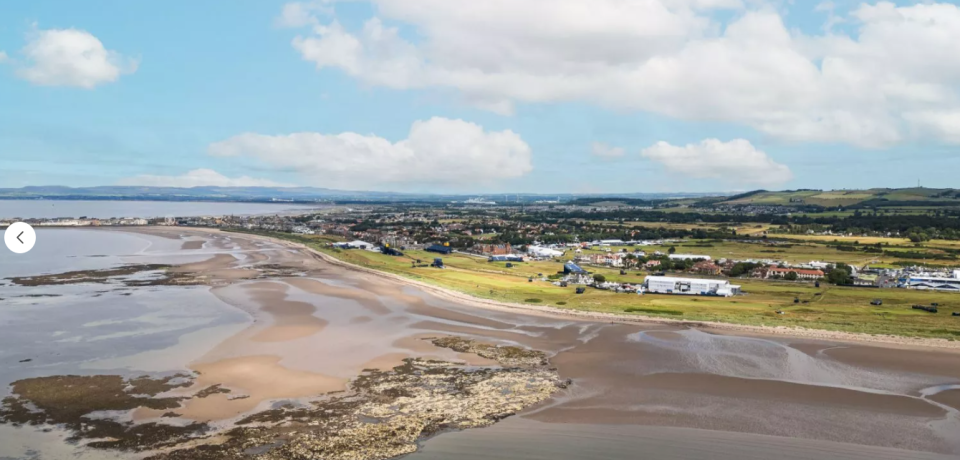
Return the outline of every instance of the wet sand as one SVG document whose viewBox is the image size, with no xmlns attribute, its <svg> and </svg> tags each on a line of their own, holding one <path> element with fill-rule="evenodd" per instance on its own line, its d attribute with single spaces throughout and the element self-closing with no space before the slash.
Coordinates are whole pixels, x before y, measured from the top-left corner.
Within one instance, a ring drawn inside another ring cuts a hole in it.
<svg viewBox="0 0 960 460">
<path fill-rule="evenodd" d="M 280 283 L 261 282 L 245 285 L 252 300 L 263 305 L 262 311 L 271 315 L 272 323 L 269 327 L 260 331 L 249 340 L 264 342 L 281 342 L 309 336 L 321 332 L 328 322 L 315 316 L 316 308 L 311 303 L 286 300 L 287 285 Z"/>
<path fill-rule="evenodd" d="M 194 388 L 206 388 L 212 385 L 219 385 L 232 390 L 227 394 L 217 394 L 200 399 L 192 399 L 182 408 L 177 410 L 184 418 L 197 421 L 211 421 L 228 419 L 251 411 L 264 401 L 302 397 L 345 390 L 346 380 L 308 372 L 292 370 L 280 365 L 281 356 L 246 356 L 209 363 L 192 365 L 191 369 L 199 373 Z"/>
<path fill-rule="evenodd" d="M 181 250 L 197 250 L 203 248 L 204 242 L 202 241 L 185 241 L 181 246 Z"/>
<path fill-rule="evenodd" d="M 429 441 L 421 451 L 409 456 L 411 460 L 435 460 L 455 458 L 465 460 L 508 458 L 520 460 L 633 459 L 679 460 L 684 459 L 735 460 L 798 460 L 821 459 L 850 460 L 944 460 L 957 458 L 955 456 L 823 441 L 800 440 L 791 438 L 671 427 L 593 425 L 571 423 L 562 425 L 533 422 L 520 418 L 514 418 L 485 429 L 446 434 Z"/>
<path fill-rule="evenodd" d="M 642 454 L 655 458 L 689 458 L 709 451 L 713 458 L 817 458 L 946 458 L 921 453 L 960 454 L 959 391 L 948 386 L 960 383 L 960 354 L 953 351 L 822 340 L 805 337 L 693 329 L 677 323 L 627 323 L 466 302 L 393 278 L 330 263 L 291 244 L 245 235 L 183 229 L 144 228 L 144 232 L 203 244 L 186 252 L 210 252 L 205 260 L 180 265 L 177 270 L 199 274 L 219 299 L 250 316 L 246 327 L 204 351 L 198 359 L 183 363 L 183 368 L 200 374 L 192 386 L 174 393 L 190 395 L 217 384 L 230 391 L 188 401 L 177 411 L 182 420 L 211 421 L 223 427 L 250 413 L 286 402 L 300 402 L 342 389 L 365 369 L 388 370 L 408 358 L 440 359 L 476 366 L 494 366 L 495 360 L 436 346 L 425 339 L 458 335 L 493 344 L 514 345 L 545 351 L 563 379 L 572 379 L 573 385 L 536 407 L 489 428 L 444 434 L 425 442 L 420 458 L 448 458 L 454 451 L 463 458 L 636 458 Z M 137 420 L 155 419 L 163 414 L 140 408 L 134 415 Z"/>
<path fill-rule="evenodd" d="M 928 398 L 948 406 L 955 409 L 960 410 L 960 389 L 955 389 L 953 390 L 947 390 L 934 395 Z"/>
</svg>

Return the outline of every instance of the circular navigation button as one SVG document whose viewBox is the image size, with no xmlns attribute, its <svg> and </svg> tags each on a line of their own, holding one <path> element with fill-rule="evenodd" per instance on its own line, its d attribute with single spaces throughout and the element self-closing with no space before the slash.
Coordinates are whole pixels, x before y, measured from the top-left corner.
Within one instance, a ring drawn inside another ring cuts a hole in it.
<svg viewBox="0 0 960 460">
<path fill-rule="evenodd" d="M 22 222 L 17 222 L 10 225 L 6 230 L 4 234 L 4 240 L 6 245 L 12 252 L 20 254 L 28 252 L 33 248 L 36 241 L 36 235 L 34 229 L 29 224 Z"/>
</svg>

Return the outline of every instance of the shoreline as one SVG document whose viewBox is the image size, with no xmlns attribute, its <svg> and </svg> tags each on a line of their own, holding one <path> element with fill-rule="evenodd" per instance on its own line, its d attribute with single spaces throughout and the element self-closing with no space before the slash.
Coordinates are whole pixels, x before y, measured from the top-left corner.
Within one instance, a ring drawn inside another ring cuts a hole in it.
<svg viewBox="0 0 960 460">
<path fill-rule="evenodd" d="M 649 324 L 682 326 L 705 329 L 807 339 L 923 348 L 933 348 L 946 351 L 960 351 L 960 341 L 951 341 L 946 339 L 911 337 L 891 335 L 877 335 L 796 327 L 776 326 L 760 326 L 730 323 L 688 320 L 576 310 L 537 305 L 528 305 L 478 298 L 465 293 L 415 280 L 399 275 L 361 266 L 346 262 L 302 244 L 287 240 L 262 235 L 237 232 L 236 234 L 277 244 L 281 244 L 287 247 L 306 251 L 328 263 L 347 269 L 395 281 L 405 285 L 414 286 L 440 298 L 480 308 L 568 318 L 589 321 L 601 321 L 628 324 Z M 211 233 L 234 234 L 218 229 L 185 227 L 184 230 Z"/>
<path fill-rule="evenodd" d="M 94 451 L 109 453 L 124 445 L 141 445 L 153 460 L 192 460 L 204 452 L 220 452 L 215 458 L 246 455 L 252 445 L 267 449 L 262 458 L 278 459 L 334 452 L 345 436 L 369 458 L 385 458 L 420 450 L 433 442 L 436 414 L 453 421 L 443 432 L 499 425 L 503 417 L 536 423 L 547 437 L 563 435 L 567 423 L 583 423 L 605 433 L 609 426 L 681 427 L 705 433 L 722 432 L 741 439 L 749 434 L 788 438 L 800 448 L 822 441 L 845 442 L 831 453 L 868 446 L 903 449 L 898 459 L 917 451 L 952 455 L 960 450 L 955 441 L 960 375 L 956 352 L 946 348 L 874 343 L 831 337 L 807 338 L 790 330 L 775 336 L 763 328 L 635 316 L 617 311 L 600 313 L 484 299 L 426 282 L 444 282 L 342 261 L 307 240 L 287 240 L 284 234 L 242 234 L 212 228 L 148 227 L 132 231 L 113 227 L 113 233 L 75 235 L 110 246 L 142 235 L 155 245 L 140 258 L 104 261 L 104 270 L 117 270 L 117 262 L 148 267 L 148 262 L 170 262 L 156 275 L 196 282 L 195 295 L 212 293 L 218 300 L 214 317 L 232 309 L 244 314 L 230 332 L 204 344 L 185 339 L 176 327 L 176 347 L 150 347 L 98 358 L 120 358 L 81 382 L 106 382 L 133 396 L 122 400 L 77 398 L 58 402 L 60 377 L 87 372 L 41 370 L 41 377 L 13 379 L 19 404 L 8 403 L 11 420 L 59 416 L 67 404 L 92 414 L 121 403 L 137 407 L 123 417 L 86 417 L 113 433 L 111 444 L 91 444 Z M 159 353 L 169 359 L 153 378 L 142 372 L 115 372 L 126 363 L 151 363 Z M 155 308 L 190 307 L 189 297 L 169 298 Z M 530 425 L 509 425 L 499 429 L 526 439 Z M 46 441 L 32 440 L 11 451 L 13 459 Z M 90 301 L 103 306 L 106 319 L 124 319 L 108 308 L 112 301 Z M 201 427 L 211 427 L 211 438 L 191 439 Z M 136 303 L 121 303 L 135 317 L 143 313 Z M 182 380 L 162 380 L 182 365 Z M 717 452 L 723 458 L 740 458 L 722 445 Z M 264 424 L 254 431 L 236 430 L 249 423 Z M 160 390 L 177 387 L 147 398 L 139 392 Z M 68 299 L 57 304 L 68 313 L 74 309 Z M 169 447 L 153 442 L 171 433 Z M 16 439 L 17 431 L 7 430 L 0 438 Z M 480 459 L 504 456 L 481 451 Z M 370 425 L 370 414 L 387 422 Z M 49 276 L 72 280 L 69 272 Z M 209 336 L 205 327 L 189 333 Z M 85 256 L 102 250 L 92 244 Z M 39 406 L 38 412 L 12 409 Z M 91 332 L 98 338 L 113 330 Z M 119 336 L 116 347 L 130 340 Z M 131 384 L 143 390 L 125 391 Z M 458 435 L 473 440 L 476 433 Z"/>
</svg>

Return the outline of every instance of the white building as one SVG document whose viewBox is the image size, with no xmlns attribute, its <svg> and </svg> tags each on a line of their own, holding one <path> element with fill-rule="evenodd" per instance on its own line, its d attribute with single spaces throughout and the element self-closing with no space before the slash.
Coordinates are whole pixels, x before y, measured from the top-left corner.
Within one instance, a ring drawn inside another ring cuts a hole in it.
<svg viewBox="0 0 960 460">
<path fill-rule="evenodd" d="M 554 258 L 563 256 L 564 252 L 557 250 L 543 247 L 539 246 L 528 246 L 527 251 L 531 256 L 538 258 Z"/>
<path fill-rule="evenodd" d="M 731 284 L 726 280 L 669 277 L 663 276 L 648 276 L 644 282 L 644 287 L 646 291 L 651 293 L 693 295 L 714 295 L 726 297 L 740 294 L 740 286 Z"/>
<path fill-rule="evenodd" d="M 955 270 L 953 278 L 927 276 L 919 275 L 911 275 L 907 280 L 905 287 L 913 289 L 926 290 L 939 290 L 960 292 L 960 278 Z"/>
<path fill-rule="evenodd" d="M 625 244 L 623 240 L 617 239 L 608 239 L 606 240 L 602 240 L 601 239 L 600 244 L 604 246 L 621 246 Z"/>
<path fill-rule="evenodd" d="M 358 249 L 362 249 L 371 250 L 375 247 L 373 244 L 365 242 L 361 240 L 350 241 L 352 242 L 341 243 L 337 243 L 334 245 L 341 248 Z"/>
<path fill-rule="evenodd" d="M 700 259 L 705 260 L 712 260 L 710 256 L 706 255 L 681 254 L 680 254 L 671 254 L 668 259 L 675 260 L 696 260 Z"/>
<path fill-rule="evenodd" d="M 829 263 L 817 261 L 812 261 L 807 264 L 803 264 L 802 266 L 804 267 L 808 267 L 812 269 L 826 270 L 831 264 Z"/>
</svg>

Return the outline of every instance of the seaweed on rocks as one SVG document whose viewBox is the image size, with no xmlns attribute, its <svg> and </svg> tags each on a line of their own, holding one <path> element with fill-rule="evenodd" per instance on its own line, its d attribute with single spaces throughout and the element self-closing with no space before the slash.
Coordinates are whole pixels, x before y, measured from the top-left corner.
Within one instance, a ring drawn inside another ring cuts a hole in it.
<svg viewBox="0 0 960 460">
<path fill-rule="evenodd" d="M 12 392 L 15 396 L 5 397 L 0 404 L 0 423 L 7 423 L 15 426 L 30 425 L 58 425 L 71 432 L 70 441 L 89 440 L 88 447 L 138 451 L 173 445 L 206 432 L 208 428 L 206 424 L 194 423 L 184 426 L 178 426 L 155 423 L 133 424 L 95 416 L 96 412 L 111 411 L 127 411 L 142 407 L 160 410 L 179 408 L 183 398 L 169 397 L 154 397 L 161 393 L 190 384 L 185 375 L 178 374 L 160 379 L 153 379 L 143 376 L 127 380 L 115 375 L 83 376 L 72 375 L 32 378 L 12 383 Z"/>
<path fill-rule="evenodd" d="M 13 396 L 4 399 L 0 408 L 0 422 L 21 425 L 58 425 L 72 432 L 71 441 L 85 440 L 93 448 L 148 452 L 148 460 L 188 460 L 241 459 L 254 460 L 323 459 L 380 460 L 415 452 L 420 441 L 444 431 L 488 426 L 544 400 L 567 385 L 548 364 L 545 354 L 535 350 L 479 344 L 467 339 L 436 339 L 435 344 L 460 351 L 477 353 L 498 361 L 502 365 L 478 367 L 443 361 L 409 358 L 390 370 L 367 369 L 351 382 L 347 391 L 320 395 L 313 401 L 290 402 L 251 414 L 218 432 L 204 423 L 177 424 L 124 422 L 105 417 L 106 411 L 127 411 L 141 407 L 165 411 L 160 418 L 180 418 L 176 411 L 185 400 L 230 392 L 219 385 L 208 386 L 190 397 L 164 397 L 162 393 L 191 384 L 190 377 L 180 374 L 159 379 L 144 376 L 126 380 L 118 376 L 59 376 L 23 380 L 13 383 Z"/>
<path fill-rule="evenodd" d="M 547 355 L 541 351 L 527 349 L 515 346 L 499 346 L 482 343 L 460 337 L 452 336 L 439 338 L 427 339 L 436 346 L 453 350 L 462 353 L 472 353 L 485 358 L 495 360 L 506 366 L 543 366 L 548 364 Z"/>
<path fill-rule="evenodd" d="M 194 395 L 194 397 L 199 399 L 204 398 L 216 394 L 226 394 L 231 393 L 231 390 L 224 388 L 222 388 L 220 384 L 216 384 L 203 389 Z"/>
<path fill-rule="evenodd" d="M 93 284 L 116 285 L 130 287 L 159 286 L 187 286 L 208 284 L 211 280 L 204 276 L 194 272 L 172 270 L 173 266 L 160 264 L 130 264 L 106 269 L 72 271 L 62 273 L 31 276 L 6 278 L 10 283 L 21 286 L 51 286 L 81 284 Z M 43 296 L 57 296 L 57 294 L 48 294 Z"/>
<path fill-rule="evenodd" d="M 72 271 L 56 274 L 47 274 L 43 275 L 6 278 L 13 283 L 22 286 L 39 286 L 62 285 L 91 283 L 98 284 L 105 284 L 116 278 L 131 276 L 144 272 L 167 270 L 171 265 L 153 264 L 133 264 L 105 269 Z"/>
</svg>

